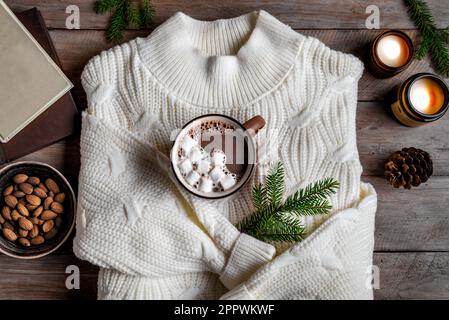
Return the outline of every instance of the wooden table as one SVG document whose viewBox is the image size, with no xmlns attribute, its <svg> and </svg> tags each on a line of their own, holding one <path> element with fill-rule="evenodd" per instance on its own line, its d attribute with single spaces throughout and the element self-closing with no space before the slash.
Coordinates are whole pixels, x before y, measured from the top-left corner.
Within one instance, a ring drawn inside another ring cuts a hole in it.
<svg viewBox="0 0 449 320">
<path fill-rule="evenodd" d="M 378 192 L 379 202 L 376 220 L 376 240 L 374 258 L 375 263 L 380 269 L 380 289 L 375 291 L 376 299 L 449 299 L 449 115 L 433 125 L 411 129 L 397 124 L 385 111 L 382 100 L 386 92 L 401 81 L 414 73 L 433 70 L 427 60 L 415 61 L 403 74 L 387 80 L 378 80 L 365 73 L 359 84 L 359 98 L 357 119 L 358 145 L 361 160 L 364 167 L 363 180 L 371 182 Z M 233 17 L 253 10 L 262 9 L 266 10 L 301 33 L 318 38 L 333 49 L 360 55 L 364 47 L 379 31 L 365 29 L 366 7 L 371 4 L 377 4 L 380 9 L 381 29 L 398 28 L 406 31 L 413 39 L 417 39 L 417 32 L 407 13 L 402 1 L 394 0 L 371 1 L 333 0 L 288 1 L 274 0 L 269 1 L 243 0 L 209 1 L 193 0 L 153 0 L 156 10 L 155 25 L 159 25 L 178 10 L 197 18 L 208 20 Z M 96 278 L 97 268 L 74 257 L 70 241 L 53 254 L 35 261 L 21 261 L 0 255 L 0 298 L 15 299 L 29 298 L 58 299 L 92 299 L 96 297 Z M 74 95 L 80 107 L 85 107 L 85 95 L 80 84 L 80 73 L 88 60 L 110 46 L 104 39 L 104 30 L 108 23 L 108 17 L 94 14 L 94 0 L 6 0 L 13 10 L 27 9 L 36 6 L 42 12 L 66 73 L 75 84 Z M 390 153 L 405 146 L 415 146 L 429 151 L 434 159 L 435 174 L 426 184 L 412 190 L 397 190 L 388 185 L 382 175 L 384 161 Z M 76 187 L 79 167 L 79 137 L 72 137 L 28 156 L 23 159 L 47 162 L 61 170 Z M 449 0 L 428 0 L 439 27 L 449 26 Z M 65 267 L 73 263 L 81 268 L 81 290 L 67 290 L 65 286 Z M 80 8 L 81 30 L 67 30 L 65 26 L 66 6 L 76 4 Z M 151 30 L 127 30 L 124 41 L 149 34 Z"/>
</svg>

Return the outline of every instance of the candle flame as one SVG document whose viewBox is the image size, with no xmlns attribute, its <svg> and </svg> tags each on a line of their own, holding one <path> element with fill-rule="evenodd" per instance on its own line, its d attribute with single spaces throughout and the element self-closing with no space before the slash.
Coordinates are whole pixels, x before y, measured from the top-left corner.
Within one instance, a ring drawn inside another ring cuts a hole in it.
<svg viewBox="0 0 449 320">
<path fill-rule="evenodd" d="M 413 105 L 418 109 L 421 110 L 425 110 L 429 108 L 433 103 L 432 102 L 431 95 L 429 91 L 423 88 L 417 88 L 411 92 L 411 101 L 413 101 Z"/>
<path fill-rule="evenodd" d="M 400 44 L 396 41 L 392 39 L 385 39 L 385 40 L 381 49 L 384 56 L 390 59 L 397 59 L 401 54 L 401 48 Z"/>
</svg>

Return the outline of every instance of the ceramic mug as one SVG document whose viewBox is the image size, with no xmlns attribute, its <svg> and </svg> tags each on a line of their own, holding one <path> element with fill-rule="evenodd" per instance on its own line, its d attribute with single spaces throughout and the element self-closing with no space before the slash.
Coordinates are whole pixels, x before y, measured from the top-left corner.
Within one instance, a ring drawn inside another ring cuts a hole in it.
<svg viewBox="0 0 449 320">
<path fill-rule="evenodd" d="M 243 124 L 231 117 L 219 114 L 208 114 L 196 118 L 187 123 L 176 136 L 170 154 L 172 169 L 177 180 L 184 188 L 194 195 L 208 199 L 216 199 L 230 196 L 242 188 L 248 181 L 253 173 L 257 155 L 254 137 L 265 125 L 265 120 L 260 116 L 256 116 L 250 119 Z M 222 172 L 216 168 L 221 168 Z"/>
</svg>

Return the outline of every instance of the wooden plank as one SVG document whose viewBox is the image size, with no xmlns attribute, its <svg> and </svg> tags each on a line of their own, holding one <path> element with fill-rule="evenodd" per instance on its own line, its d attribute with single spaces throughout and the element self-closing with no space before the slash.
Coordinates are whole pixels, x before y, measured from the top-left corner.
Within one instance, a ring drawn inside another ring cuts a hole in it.
<svg viewBox="0 0 449 320">
<path fill-rule="evenodd" d="M 378 193 L 378 209 L 376 214 L 375 243 L 375 250 L 380 251 L 449 251 L 449 217 L 448 213 L 449 201 L 449 176 L 433 177 L 426 183 L 412 190 L 395 189 L 382 177 L 367 176 L 362 180 L 372 183 Z"/>
<path fill-rule="evenodd" d="M 64 245 L 65 249 L 60 249 L 56 252 L 48 256 L 34 260 L 21 260 L 8 257 L 4 255 L 0 255 L 0 264 L 2 272 L 2 277 L 0 277 L 0 299 L 91 299 L 96 299 L 97 275 L 98 269 L 94 266 L 84 261 L 79 260 L 68 250 L 66 245 Z M 65 273 L 68 265 L 74 265 L 80 268 L 80 289 L 69 290 L 66 286 L 66 280 L 69 275 Z"/>
<path fill-rule="evenodd" d="M 374 253 L 374 263 L 380 268 L 380 289 L 374 291 L 375 299 L 449 299 L 449 253 L 443 253 L 439 252 L 435 253 Z"/>
<path fill-rule="evenodd" d="M 63 65 L 63 69 L 76 86 L 74 90 L 77 100 L 81 104 L 85 104 L 85 96 L 80 83 L 80 76 L 85 65 L 89 59 L 112 46 L 105 41 L 103 31 L 94 31 L 84 30 L 78 31 L 52 30 L 51 35 Z M 319 39 L 333 49 L 354 54 L 362 59 L 364 50 L 369 42 L 374 38 L 378 31 L 358 30 L 301 30 L 303 34 L 315 37 Z M 359 100 L 363 101 L 382 100 L 387 92 L 413 74 L 420 72 L 433 72 L 428 59 L 420 61 L 415 60 L 406 71 L 395 77 L 388 79 L 376 79 L 366 71 L 359 83 Z M 125 42 L 138 36 L 143 37 L 148 35 L 150 31 L 130 31 L 125 33 Z M 417 35 L 414 31 L 407 32 L 415 39 Z"/>
<path fill-rule="evenodd" d="M 0 277 L 0 299 L 95 299 L 97 290 L 97 275 L 98 269 L 86 262 L 80 261 L 71 254 L 60 251 L 38 260 L 30 261 L 17 260 L 1 255 L 0 262 L 2 269 L 2 277 Z M 421 253 L 411 252 L 409 253 L 374 253 L 374 264 L 379 267 L 380 275 L 380 288 L 374 291 L 375 299 L 449 299 L 449 253 L 438 252 L 434 253 Z M 68 265 L 77 265 L 80 269 L 80 290 L 68 290 L 64 284 L 68 275 L 65 271 Z"/>
<path fill-rule="evenodd" d="M 367 7 L 374 2 L 367 0 L 347 0 L 343 2 L 338 0 L 299 1 L 295 0 L 286 1 L 280 0 L 225 0 L 214 1 L 192 0 L 187 1 L 177 0 L 153 0 L 156 11 L 154 24 L 158 25 L 177 12 L 181 11 L 197 19 L 208 20 L 230 18 L 256 10 L 262 9 L 267 11 L 285 23 L 289 24 L 293 28 L 330 29 L 365 29 L 365 21 L 369 14 L 365 13 Z M 96 14 L 94 10 L 94 0 L 64 0 L 58 1 L 44 0 L 37 3 L 33 0 L 6 0 L 6 3 L 16 10 L 22 10 L 33 7 L 38 7 L 42 12 L 47 25 L 51 28 L 65 28 L 65 21 L 69 14 L 65 12 L 68 5 L 77 5 L 80 10 L 80 23 L 82 29 L 104 29 L 108 26 L 109 16 Z M 409 18 L 403 1 L 390 0 L 373 3 L 378 6 L 380 11 L 380 28 L 415 28 Z M 428 0 L 438 26 L 443 28 L 449 25 L 449 7 L 444 1 Z"/>
<path fill-rule="evenodd" d="M 434 175 L 449 175 L 449 141 L 445 138 L 449 136 L 449 116 L 444 117 L 435 123 L 417 128 L 412 128 L 406 127 L 398 123 L 388 111 L 388 108 L 382 102 L 359 102 L 357 113 L 357 135 L 359 155 L 363 166 L 365 175 L 383 175 L 384 170 L 383 167 L 385 161 L 392 152 L 399 150 L 404 147 L 418 147 L 430 153 L 434 162 Z"/>
<path fill-rule="evenodd" d="M 79 133 L 64 140 L 30 154 L 19 159 L 16 161 L 37 161 L 46 163 L 54 167 L 62 173 L 68 180 L 71 184 L 76 194 L 77 192 L 78 180 L 78 176 L 80 165 L 79 136 Z"/>
</svg>

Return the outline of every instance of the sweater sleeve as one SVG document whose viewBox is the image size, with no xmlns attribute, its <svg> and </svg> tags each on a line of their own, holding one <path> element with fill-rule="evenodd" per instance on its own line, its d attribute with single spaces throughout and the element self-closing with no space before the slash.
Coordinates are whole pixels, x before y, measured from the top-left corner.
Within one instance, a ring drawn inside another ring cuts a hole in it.
<svg viewBox="0 0 449 320">
<path fill-rule="evenodd" d="M 119 46 L 114 47 L 101 53 L 90 60 L 84 69 L 81 78 L 82 85 L 86 93 L 87 99 L 87 111 L 89 114 L 102 119 L 110 124 L 130 129 L 142 112 L 141 110 L 142 106 L 138 99 L 138 94 L 135 93 L 135 87 L 131 79 L 128 75 L 131 74 L 132 53 L 133 41 Z"/>
<path fill-rule="evenodd" d="M 350 54 L 339 52 L 330 48 L 317 39 L 313 38 L 309 38 L 309 40 L 304 47 L 306 54 L 304 54 L 305 60 L 300 65 L 306 70 L 304 76 L 306 80 L 303 95 L 307 106 L 318 104 L 317 98 L 322 101 L 331 94 L 335 94 L 350 91 L 357 96 L 357 83 L 361 77 L 364 69 L 363 64 L 358 58 Z"/>
</svg>

